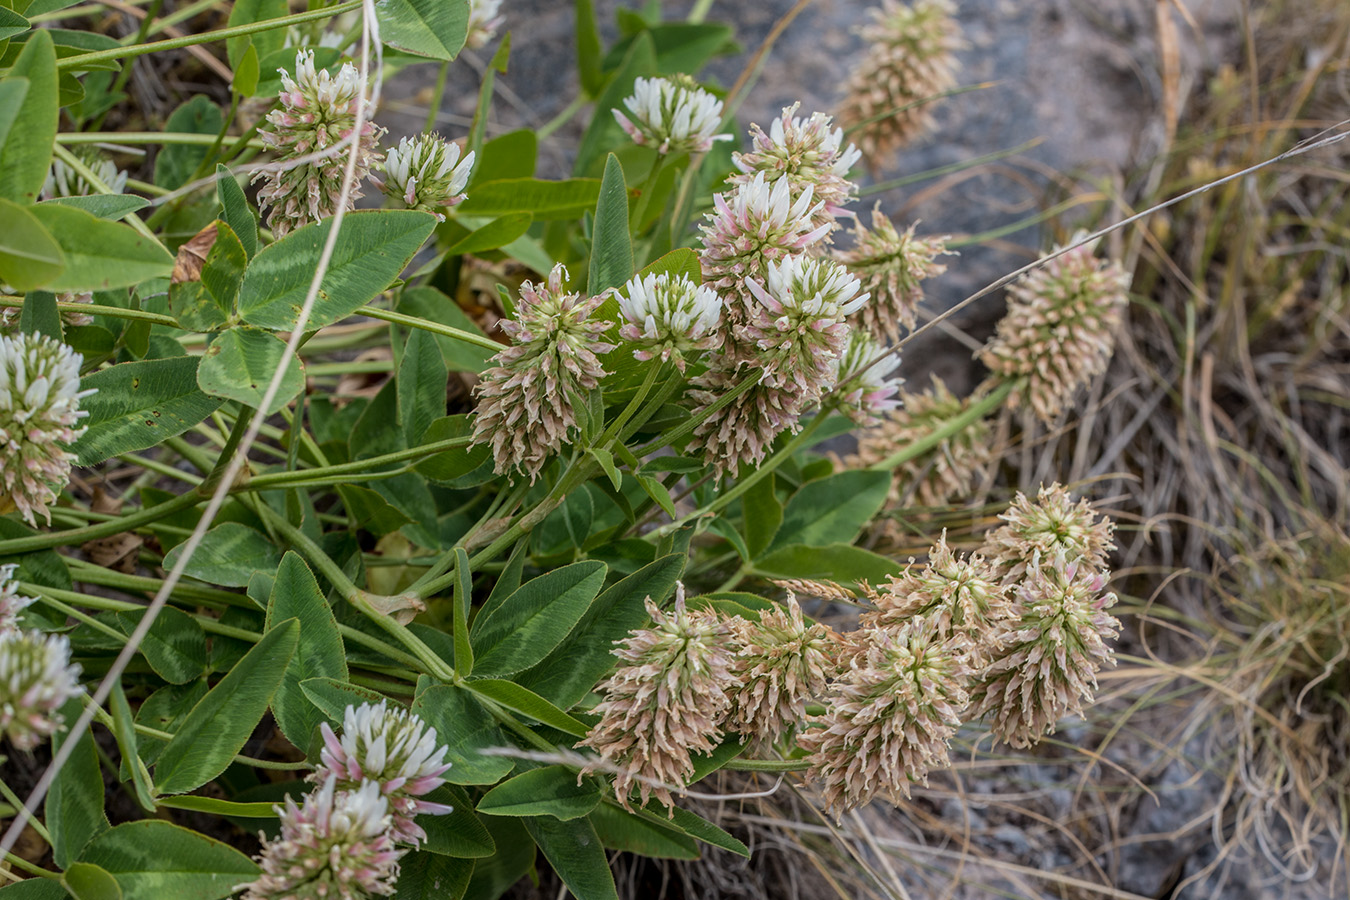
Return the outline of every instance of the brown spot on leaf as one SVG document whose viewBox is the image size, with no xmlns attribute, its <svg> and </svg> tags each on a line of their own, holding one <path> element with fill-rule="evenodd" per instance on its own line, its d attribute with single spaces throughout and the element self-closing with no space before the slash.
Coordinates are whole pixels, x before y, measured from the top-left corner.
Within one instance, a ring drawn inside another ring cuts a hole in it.
<svg viewBox="0 0 1350 900">
<path fill-rule="evenodd" d="M 171 284 L 178 284 L 191 281 L 199 281 L 207 255 L 217 239 L 218 234 L 216 223 L 212 222 L 179 248 L 171 277 Z"/>
</svg>

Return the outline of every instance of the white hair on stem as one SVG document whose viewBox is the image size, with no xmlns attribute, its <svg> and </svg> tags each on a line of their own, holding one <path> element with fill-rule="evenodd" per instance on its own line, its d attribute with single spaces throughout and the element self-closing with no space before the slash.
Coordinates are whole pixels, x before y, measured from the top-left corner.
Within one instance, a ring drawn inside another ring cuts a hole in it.
<svg viewBox="0 0 1350 900">
<path fill-rule="evenodd" d="M 86 705 L 83 713 L 70 728 L 50 763 L 0 840 L 0 856 L 10 851 L 87 729 L 135 653 L 182 576 L 186 567 L 223 504 L 261 429 L 265 417 L 255 415 L 229 462 L 196 527 L 184 543 L 182 553 L 119 654 Z M 370 104 L 359 106 L 353 135 L 344 143 L 340 142 L 329 149 L 331 157 L 346 149 L 347 160 L 337 209 L 317 266 L 279 366 L 268 384 L 258 408 L 268 409 L 279 391 L 291 358 L 297 351 L 333 253 L 355 178 L 355 170 L 360 147 L 355 138 L 365 123 L 368 109 L 374 109 L 378 103 L 382 85 L 382 54 L 374 0 L 362 0 L 363 23 L 359 68 L 363 84 L 370 84 L 372 45 L 374 49 L 376 77 L 372 85 Z"/>
</svg>

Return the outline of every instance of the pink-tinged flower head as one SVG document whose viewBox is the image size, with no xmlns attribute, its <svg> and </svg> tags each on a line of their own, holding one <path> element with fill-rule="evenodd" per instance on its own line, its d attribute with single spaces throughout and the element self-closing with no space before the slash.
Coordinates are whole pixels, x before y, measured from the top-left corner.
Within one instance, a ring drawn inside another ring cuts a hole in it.
<svg viewBox="0 0 1350 900">
<path fill-rule="evenodd" d="M 797 255 L 766 264 L 767 276 L 763 283 L 751 278 L 746 284 L 757 303 L 746 326 L 738 332 L 742 345 L 753 345 L 758 351 L 752 363 L 763 368 L 765 382 L 799 395 L 802 411 L 834 387 L 838 360 L 848 347 L 849 329 L 845 319 L 862 308 L 869 296 L 860 291 L 859 281 L 830 259 Z"/>
<path fill-rule="evenodd" d="M 91 390 L 81 391 L 79 370 L 83 358 L 65 345 L 44 336 L 20 334 L 0 337 L 0 512 L 15 508 L 31 526 L 39 515 L 50 522 L 49 504 L 54 503 L 68 480 L 75 456 L 66 449 L 86 431 L 76 425 L 88 413 L 79 409 L 81 399 L 95 393 Z"/>
<path fill-rule="evenodd" d="M 818 111 L 805 119 L 794 115 L 800 103 L 782 109 L 782 115 L 773 121 L 767 134 L 757 124 L 751 127 L 753 150 L 748 153 L 733 153 L 733 162 L 741 172 L 727 179 L 734 184 L 748 183 L 761 171 L 770 180 L 787 177 L 795 197 L 809 187 L 823 206 L 815 213 L 815 225 L 832 224 L 836 217 L 848 214 L 844 207 L 856 194 L 858 186 L 846 177 L 861 156 L 860 151 L 851 143 L 843 148 L 843 129 L 831 127 L 833 118 Z"/>
<path fill-rule="evenodd" d="M 499 13 L 502 0 L 469 0 L 469 22 L 465 46 L 470 49 L 481 49 L 494 38 L 504 19 Z"/>
<path fill-rule="evenodd" d="M 995 334 L 980 353 L 980 359 L 999 380 L 1021 379 L 1023 386 L 1009 397 L 1009 408 L 1028 405 L 1041 422 L 1052 422 L 1070 402 L 1079 389 L 1106 370 L 1114 348 L 1114 333 L 1122 321 L 1128 300 L 1129 276 L 1118 262 L 1096 259 L 1091 245 L 1085 244 L 1020 277 L 1008 290 L 1008 309 Z"/>
<path fill-rule="evenodd" d="M 930 100 L 955 85 L 955 52 L 963 45 L 951 0 L 915 0 L 912 4 L 883 0 L 881 6 L 871 10 L 875 21 L 861 31 L 868 48 L 849 78 L 840 118 L 845 128 L 857 128 L 857 140 L 867 162 L 874 170 L 884 166 L 897 150 L 928 128 L 932 120 Z"/>
<path fill-rule="evenodd" d="M 868 229 L 859 222 L 854 231 L 854 245 L 851 250 L 838 252 L 835 257 L 858 277 L 873 299 L 861 312 L 861 325 L 880 340 L 898 340 L 902 329 L 912 329 L 916 321 L 916 310 L 923 297 L 921 282 L 946 272 L 946 265 L 936 262 L 937 257 L 950 253 L 944 247 L 949 237 L 915 238 L 915 224 L 903 232 L 898 231 L 889 218 L 876 207 L 872 215 L 872 228 Z"/>
<path fill-rule="evenodd" d="M 819 727 L 803 731 L 797 744 L 809 752 L 811 780 L 819 782 L 827 807 L 839 814 L 862 805 L 879 793 L 897 803 L 909 796 L 911 782 L 927 783 L 927 771 L 948 765 L 948 743 L 968 702 L 966 690 L 970 676 L 966 653 L 959 638 L 943 637 L 931 621 L 919 616 L 896 628 L 865 627 L 848 635 L 838 671 L 826 697 L 827 712 L 818 721 Z"/>
<path fill-rule="evenodd" d="M 324 742 L 320 767 L 309 778 L 320 783 L 330 777 L 336 778 L 340 789 L 353 788 L 366 781 L 374 782 L 389 803 L 392 833 L 396 841 L 418 846 L 427 834 L 413 819 L 418 815 L 440 815 L 452 811 L 449 806 L 414 799 L 440 786 L 445 780 L 441 775 L 451 767 L 444 759 L 446 747 L 438 742 L 436 732 L 410 711 L 381 701 L 377 706 L 365 703 L 359 707 L 347 706 L 340 739 L 325 722 L 320 727 Z"/>
<path fill-rule="evenodd" d="M 265 840 L 258 861 L 263 872 L 255 882 L 235 888 L 245 891 L 241 900 L 365 900 L 370 896 L 394 896 L 399 872 L 399 860 L 404 851 L 395 848 L 386 799 L 375 782 L 367 781 L 354 790 L 339 790 L 337 777 L 329 777 L 297 805 L 288 795 L 284 806 L 275 807 L 281 822 L 280 834 L 273 840 Z"/>
<path fill-rule="evenodd" d="M 700 87 L 687 75 L 677 75 L 671 78 L 636 78 L 634 86 L 634 93 L 623 100 L 628 116 L 616 108 L 612 111 L 616 121 L 636 144 L 655 147 L 660 154 L 670 154 L 683 152 L 700 153 L 708 151 L 716 141 L 732 139 L 730 134 L 716 134 L 722 118 L 722 102 Z"/>
<path fill-rule="evenodd" d="M 257 131 L 262 143 L 276 151 L 281 170 L 261 169 L 254 174 L 253 181 L 266 180 L 258 195 L 260 208 L 269 209 L 268 225 L 278 238 L 296 228 L 331 217 L 336 211 L 350 146 L 335 147 L 340 142 L 350 137 L 355 129 L 358 110 L 365 104 L 366 112 L 361 133 L 357 136 L 358 154 L 353 188 L 349 193 L 347 210 L 353 208 L 354 201 L 362 196 L 359 185 L 366 178 L 371 165 L 381 160 L 376 144 L 384 131 L 370 120 L 373 110 L 365 95 L 365 86 L 355 67 L 345 63 L 336 76 L 325 70 L 315 70 L 313 50 L 302 50 L 297 53 L 295 77 L 280 69 L 283 89 L 279 96 L 280 106 L 266 116 L 267 127 Z M 316 153 L 324 155 L 315 161 L 288 163 Z"/>
<path fill-rule="evenodd" d="M 605 698 L 594 709 L 602 717 L 579 746 L 590 747 L 616 769 L 614 788 L 619 802 L 628 808 L 632 803 L 631 792 L 636 788 L 644 805 L 652 795 L 666 807 L 673 807 L 671 791 L 683 789 L 694 772 L 692 753 L 711 754 L 722 734 L 719 725 L 729 705 L 726 691 L 731 683 L 728 627 L 714 613 L 686 609 L 683 586 L 679 584 L 673 610 L 665 614 L 647 597 L 646 604 L 653 626 L 631 632 L 614 653 L 620 660 L 617 670 L 598 688 Z"/>
<path fill-rule="evenodd" d="M 386 180 L 380 187 L 403 208 L 432 212 L 441 221 L 446 220 L 442 210 L 456 205 L 466 199 L 465 191 L 476 156 L 472 151 L 461 160 L 461 150 L 459 146 L 433 134 L 422 134 L 413 138 L 403 137 L 396 148 L 390 149 L 383 164 Z"/>
<path fill-rule="evenodd" d="M 58 711 L 67 700 L 79 693 L 79 666 L 70 663 L 70 645 L 65 635 L 11 630 L 0 632 L 0 736 L 8 737 L 15 747 L 22 750 L 32 750 L 58 730 L 63 720 Z"/>
<path fill-rule="evenodd" d="M 686 355 L 693 359 L 699 352 L 716 348 L 721 342 L 720 324 L 723 303 L 711 287 L 696 284 L 683 275 L 676 277 L 665 273 L 633 277 L 618 298 L 621 313 L 628 322 L 620 328 L 620 336 L 634 346 L 633 355 L 640 360 L 660 359 L 674 362 L 679 371 L 685 372 Z"/>
<path fill-rule="evenodd" d="M 852 328 L 843 354 L 833 363 L 836 385 L 833 392 L 840 410 L 857 424 L 865 426 L 878 424 L 883 416 L 899 406 L 898 392 L 904 379 L 886 376 L 898 366 L 898 357 L 888 360 L 889 350 L 876 342 L 868 332 L 859 328 Z"/>
<path fill-rule="evenodd" d="M 724 352 L 713 354 L 709 370 L 691 381 L 690 399 L 695 403 L 693 414 L 697 417 L 709 413 L 695 428 L 689 447 L 691 452 L 701 449 L 706 460 L 719 478 L 727 474 L 737 475 L 741 466 L 755 466 L 762 460 L 778 435 L 785 430 L 800 431 L 801 398 L 788 390 L 767 383 L 754 374 L 758 369 L 738 364 Z M 738 395 L 729 403 L 714 409 L 724 397 L 749 377 L 756 377 L 757 383 Z"/>
<path fill-rule="evenodd" d="M 12 580 L 16 566 L 12 564 L 0 566 L 0 634 L 14 634 L 19 631 L 18 618 L 20 611 L 32 603 L 34 599 L 18 593 L 18 583 Z"/>
<path fill-rule="evenodd" d="M 992 660 L 972 688 L 973 712 L 990 720 L 993 733 L 1000 740 L 1020 749 L 1036 742 L 1047 732 L 1053 733 L 1058 719 L 1081 714 L 1083 700 L 1091 703 L 1097 684 L 1095 675 L 1103 664 L 1114 665 L 1114 656 L 1106 641 L 1118 636 L 1119 622 L 1104 611 L 1116 602 L 1114 593 L 1104 593 L 1106 574 L 1066 556 L 1062 548 L 1046 555 L 1036 551 L 1016 591 L 1013 617 L 1005 623 L 1005 634 Z"/>
<path fill-rule="evenodd" d="M 551 457 L 577 429 L 575 410 L 605 374 L 597 355 L 612 351 L 615 346 L 599 339 L 611 323 L 589 318 L 604 300 L 604 295 L 589 298 L 563 291 L 567 270 L 560 264 L 553 267 L 546 285 L 522 284 L 516 321 L 502 321 L 501 326 L 514 343 L 494 356 L 495 365 L 483 372 L 475 393 L 479 400 L 472 442 L 491 442 L 496 470 L 501 475 L 516 467 L 526 471 L 533 482 Z"/>
<path fill-rule="evenodd" d="M 1107 554 L 1116 548 L 1112 538 L 1114 523 L 1107 517 L 1098 515 L 1086 499 L 1074 502 L 1068 490 L 1057 482 L 1047 487 L 1041 486 L 1034 503 L 1019 491 L 1010 507 L 999 517 L 1006 523 L 987 535 L 981 552 L 990 559 L 1003 583 L 1012 584 L 1023 578 L 1036 554 L 1048 559 L 1060 550 L 1070 559 L 1099 572 L 1106 571 Z"/>
<path fill-rule="evenodd" d="M 816 226 L 813 220 L 825 204 L 816 200 L 809 184 L 794 196 L 791 180 L 784 176 L 772 181 L 762 172 L 757 172 L 752 180 L 738 185 L 730 195 L 714 195 L 714 211 L 707 215 L 708 223 L 701 226 L 704 247 L 700 257 L 705 283 L 711 284 L 728 303 L 728 315 L 732 324 L 744 324 L 750 316 L 754 301 L 744 283 L 750 278 L 763 279 L 767 273 L 767 263 L 800 253 L 823 239 L 833 227 L 828 224 Z"/>
<path fill-rule="evenodd" d="M 789 592 L 785 607 L 761 611 L 757 622 L 731 616 L 727 621 L 738 646 L 732 665 L 732 685 L 727 689 L 731 704 L 726 728 L 752 737 L 756 748 L 770 748 L 805 718 L 806 703 L 822 696 L 826 687 L 827 673 L 831 670 L 838 637 L 827 625 L 817 623 L 807 626 L 796 598 Z"/>
</svg>

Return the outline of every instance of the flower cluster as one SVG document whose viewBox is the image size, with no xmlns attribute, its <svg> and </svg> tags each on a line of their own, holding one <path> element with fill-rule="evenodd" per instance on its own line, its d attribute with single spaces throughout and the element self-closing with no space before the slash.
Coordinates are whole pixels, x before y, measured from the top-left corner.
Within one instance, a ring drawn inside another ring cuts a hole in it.
<svg viewBox="0 0 1350 900">
<path fill-rule="evenodd" d="M 32 750 L 58 730 L 63 720 L 58 711 L 65 702 L 79 693 L 79 667 L 70 663 L 70 643 L 64 635 L 6 629 L 0 631 L 0 735 L 8 738 L 17 749 Z"/>
<path fill-rule="evenodd" d="M 76 425 L 88 413 L 79 409 L 81 399 L 92 394 L 93 390 L 79 391 L 81 357 L 68 346 L 43 336 L 20 334 L 0 337 L 0 510 L 16 509 L 31 526 L 40 515 L 50 522 L 49 504 L 54 503 L 68 480 L 75 456 L 66 449 L 85 432 Z"/>
<path fill-rule="evenodd" d="M 911 6 L 892 0 L 882 0 L 881 6 L 872 10 L 875 21 L 861 30 L 868 49 L 848 80 L 841 116 L 845 128 L 859 128 L 858 142 L 863 155 L 872 169 L 883 167 L 896 149 L 912 140 L 929 126 L 931 119 L 928 102 L 954 85 L 955 51 L 962 46 L 951 0 L 916 0 Z"/>
<path fill-rule="evenodd" d="M 1111 536 L 1114 526 L 1110 519 L 1098 515 L 1087 500 L 1074 501 L 1067 489 L 1057 483 L 1040 489 L 1034 502 L 1019 491 L 1010 507 L 1000 517 L 1005 523 L 986 536 L 985 551 L 1002 583 L 1011 584 L 1021 579 L 1028 570 L 1035 555 L 1049 557 L 1058 552 L 1099 572 L 1105 572 L 1107 554 L 1116 548 Z"/>
<path fill-rule="evenodd" d="M 658 153 L 671 154 L 684 152 L 699 153 L 708 151 L 716 141 L 731 139 L 731 135 L 715 133 L 721 122 L 723 103 L 701 88 L 688 76 L 678 75 L 671 78 L 637 78 L 634 85 L 634 93 L 623 100 L 628 116 L 616 108 L 612 111 L 616 121 L 636 144 L 655 147 Z"/>
<path fill-rule="evenodd" d="M 100 193 L 88 179 L 61 158 L 55 158 L 41 192 L 44 199 L 84 196 Z M 93 147 L 87 145 L 75 151 L 76 158 L 88 168 L 96 178 L 114 194 L 120 194 L 124 192 L 129 177 L 127 171 L 119 170 L 116 164 Z"/>
<path fill-rule="evenodd" d="M 632 345 L 634 358 L 644 361 L 658 358 L 663 362 L 672 361 L 682 374 L 686 367 L 686 357 L 694 358 L 698 352 L 716 349 L 723 338 L 718 328 L 722 313 L 722 303 L 716 292 L 707 286 L 695 284 L 683 275 L 676 277 L 664 273 L 633 277 L 618 298 L 620 310 L 627 323 L 620 328 L 619 335 Z"/>
<path fill-rule="evenodd" d="M 850 331 L 848 343 L 840 357 L 832 363 L 834 387 L 833 395 L 840 411 L 851 418 L 858 425 L 877 425 L 882 417 L 896 409 L 900 403 L 898 396 L 903 379 L 886 375 L 896 367 L 897 359 L 886 360 L 891 352 L 876 342 L 865 330 L 855 328 Z"/>
<path fill-rule="evenodd" d="M 470 0 L 468 30 L 465 46 L 470 49 L 479 49 L 485 46 L 494 38 L 504 19 L 499 13 L 502 0 Z"/>
<path fill-rule="evenodd" d="M 16 566 L 12 564 L 0 566 L 0 635 L 17 633 L 19 631 L 18 618 L 20 612 L 34 601 L 18 592 L 18 583 L 12 580 Z"/>
<path fill-rule="evenodd" d="M 468 182 L 476 155 L 471 151 L 461 160 L 461 148 L 433 134 L 423 134 L 413 138 L 403 137 L 397 147 L 388 151 L 383 167 L 387 179 L 380 187 L 405 208 L 431 212 L 441 221 L 445 220 L 442 210 L 462 202 L 466 197 L 464 189 Z"/>
<path fill-rule="evenodd" d="M 684 786 L 694 771 L 692 752 L 711 753 L 722 733 L 720 724 L 730 703 L 724 691 L 731 679 L 727 626 L 711 613 L 687 610 L 681 584 L 671 613 L 665 614 L 647 597 L 646 604 L 653 626 L 632 632 L 615 653 L 621 662 L 614 674 L 599 687 L 605 698 L 595 709 L 602 719 L 579 746 L 589 747 L 617 769 L 614 785 L 619 802 L 629 807 L 631 790 L 636 787 L 644 805 L 652 795 L 667 807 L 672 806 L 671 788 Z"/>
<path fill-rule="evenodd" d="M 916 310 L 923 297 L 921 282 L 946 272 L 946 265 L 936 262 L 937 257 L 947 253 L 945 243 L 950 237 L 918 238 L 914 236 L 916 224 L 901 233 L 879 208 L 874 208 L 871 230 L 859 223 L 854 232 L 854 245 L 851 250 L 838 252 L 835 257 L 858 277 L 873 299 L 860 314 L 861 325 L 879 339 L 898 340 L 901 329 L 913 329 L 916 319 Z"/>
<path fill-rule="evenodd" d="M 1008 312 L 998 324 L 996 334 L 980 353 L 980 360 L 1001 380 L 1022 379 L 1024 385 L 1009 398 L 1009 408 L 1027 404 L 1041 422 L 1051 422 L 1070 402 L 1079 388 L 1105 371 L 1114 347 L 1114 332 L 1122 320 L 1127 301 L 1128 275 L 1117 262 L 1096 259 L 1091 244 L 1082 244 L 1023 276 L 1009 288 Z"/>
<path fill-rule="evenodd" d="M 560 263 L 553 268 L 545 285 L 522 284 L 516 321 L 502 321 L 501 326 L 514 343 L 494 356 L 495 365 L 483 372 L 475 393 L 479 401 L 472 440 L 476 444 L 490 441 L 498 474 L 517 468 L 524 470 L 534 482 L 546 463 L 577 426 L 575 408 L 605 373 L 597 357 L 615 348 L 599 339 L 610 323 L 589 318 L 605 297 L 583 298 L 580 294 L 563 291 L 567 270 Z"/>
<path fill-rule="evenodd" d="M 785 108 L 766 133 L 757 125 L 752 125 L 751 133 L 753 148 L 750 153 L 733 153 L 733 162 L 741 172 L 727 179 L 732 184 L 744 184 L 752 181 L 757 173 L 762 173 L 772 181 L 786 176 L 793 195 L 800 196 L 810 189 L 822 206 L 815 214 L 814 225 L 833 224 L 837 217 L 846 213 L 844 206 L 856 195 L 857 187 L 847 176 L 861 154 L 851 143 L 843 149 L 843 129 L 831 127 L 833 118 L 817 111 L 805 119 L 794 115 L 800 104 Z"/>
<path fill-rule="evenodd" d="M 325 70 L 315 70 L 313 50 L 302 50 L 297 53 L 295 77 L 280 69 L 283 89 L 279 96 L 281 106 L 266 115 L 268 128 L 258 130 L 261 141 L 279 154 L 279 163 L 257 171 L 252 181 L 266 181 L 258 193 L 259 208 L 269 209 L 267 224 L 278 238 L 297 228 L 335 215 L 350 148 L 337 145 L 354 137 L 359 110 L 365 109 L 361 131 L 355 137 L 357 158 L 353 186 L 348 196 L 348 210 L 362 194 L 359 187 L 372 165 L 380 160 L 376 142 L 383 131 L 369 118 L 373 110 L 365 95 L 365 86 L 355 67 L 345 63 L 336 76 Z"/>
</svg>

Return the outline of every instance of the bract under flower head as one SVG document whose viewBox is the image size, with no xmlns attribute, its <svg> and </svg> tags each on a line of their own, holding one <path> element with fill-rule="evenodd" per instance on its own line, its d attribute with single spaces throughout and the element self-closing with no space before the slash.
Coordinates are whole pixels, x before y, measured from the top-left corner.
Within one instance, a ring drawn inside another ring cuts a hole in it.
<svg viewBox="0 0 1350 900">
<path fill-rule="evenodd" d="M 82 358 L 69 347 L 44 336 L 19 334 L 0 337 L 0 510 L 16 508 L 31 526 L 40 515 L 50 522 L 49 504 L 54 503 L 68 480 L 75 456 L 66 449 L 85 432 L 75 425 L 89 413 L 79 410 L 80 400 L 95 391 L 79 389 Z"/>
<path fill-rule="evenodd" d="M 636 78 L 633 94 L 623 100 L 631 119 L 617 108 L 612 111 L 617 122 L 636 144 L 654 146 L 661 155 L 684 152 L 699 153 L 708 151 L 715 141 L 732 139 L 730 134 L 716 134 L 722 118 L 722 102 L 700 87 L 688 76 L 678 75 L 671 78 Z"/>
<path fill-rule="evenodd" d="M 412 138 L 403 137 L 397 147 L 388 151 L 383 166 L 387 179 L 381 186 L 385 193 L 405 208 L 431 212 L 441 221 L 446 220 L 441 209 L 456 205 L 466 199 L 464 189 L 470 177 L 476 154 L 470 152 L 461 160 L 459 146 L 433 134 L 422 134 Z"/>
<path fill-rule="evenodd" d="M 321 754 L 322 766 L 309 778 L 315 782 L 336 776 L 340 788 L 355 787 L 365 781 L 374 782 L 389 802 L 393 834 L 396 840 L 418 846 L 427 834 L 414 820 L 415 815 L 437 815 L 451 812 L 449 806 L 413 799 L 440 786 L 446 780 L 440 776 L 451 767 L 444 759 L 447 747 L 437 741 L 437 733 L 412 712 L 383 701 L 375 705 L 348 706 L 345 711 L 341 739 L 326 722 L 319 727 L 325 744 Z"/>
<path fill-rule="evenodd" d="M 769 132 L 765 133 L 758 125 L 751 125 L 753 149 L 748 153 L 733 153 L 733 162 L 741 171 L 727 180 L 739 184 L 751 181 L 756 173 L 763 172 L 770 180 L 786 176 L 796 196 L 810 186 L 816 199 L 824 204 L 815 215 L 815 224 L 832 223 L 837 216 L 846 214 L 845 206 L 856 194 L 858 186 L 846 178 L 860 157 L 860 151 L 851 143 L 843 149 L 843 129 L 831 128 L 832 117 L 818 111 L 806 119 L 794 115 L 800 103 L 783 109 L 780 117 L 773 120 Z"/>
<path fill-rule="evenodd" d="M 79 693 L 78 677 L 81 667 L 70 663 L 70 643 L 64 635 L 35 632 L 0 631 L 0 736 L 8 737 L 15 747 L 22 750 L 31 750 L 55 733 L 63 722 L 58 710 L 67 700 Z"/>
<path fill-rule="evenodd" d="M 634 345 L 634 356 L 641 361 L 659 358 L 663 361 L 673 361 L 681 372 L 685 371 L 686 356 L 717 347 L 722 339 L 719 330 L 723 303 L 711 287 L 695 284 L 685 276 L 672 277 L 669 273 L 636 276 L 629 281 L 618 298 L 620 310 L 627 323 L 620 328 L 620 336 Z"/>
</svg>

